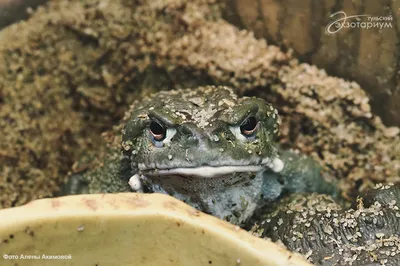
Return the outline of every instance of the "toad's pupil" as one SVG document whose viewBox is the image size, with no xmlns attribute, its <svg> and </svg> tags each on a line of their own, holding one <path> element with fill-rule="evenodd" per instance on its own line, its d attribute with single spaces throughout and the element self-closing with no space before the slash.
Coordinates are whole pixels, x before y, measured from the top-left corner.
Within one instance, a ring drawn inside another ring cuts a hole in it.
<svg viewBox="0 0 400 266">
<path fill-rule="evenodd" d="M 166 130 L 163 126 L 158 123 L 154 121 L 153 120 L 150 124 L 150 132 L 155 140 L 160 141 L 162 141 L 166 136 Z"/>
<path fill-rule="evenodd" d="M 257 125 L 258 121 L 257 120 L 254 116 L 247 118 L 244 122 L 240 127 L 241 133 L 248 136 L 253 134 L 255 132 Z"/>
</svg>

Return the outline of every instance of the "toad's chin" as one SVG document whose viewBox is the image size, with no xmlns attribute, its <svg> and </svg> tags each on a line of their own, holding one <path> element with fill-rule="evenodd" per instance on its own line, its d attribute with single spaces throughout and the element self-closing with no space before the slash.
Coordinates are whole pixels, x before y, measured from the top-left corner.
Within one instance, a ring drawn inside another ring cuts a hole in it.
<svg viewBox="0 0 400 266">
<path fill-rule="evenodd" d="M 284 167 L 283 161 L 277 157 L 273 159 L 265 159 L 262 164 L 258 165 L 235 165 L 207 166 L 187 167 L 181 167 L 165 169 L 148 169 L 144 171 L 151 175 L 164 176 L 171 176 L 175 175 L 180 176 L 189 176 L 203 178 L 212 178 L 234 173 L 253 172 L 258 172 L 268 168 L 277 173 L 282 171 Z"/>
</svg>

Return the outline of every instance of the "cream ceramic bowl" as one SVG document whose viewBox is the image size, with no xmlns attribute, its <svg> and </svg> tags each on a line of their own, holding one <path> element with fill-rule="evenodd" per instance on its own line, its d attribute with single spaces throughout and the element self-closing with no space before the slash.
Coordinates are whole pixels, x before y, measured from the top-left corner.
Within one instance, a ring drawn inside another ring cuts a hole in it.
<svg viewBox="0 0 400 266">
<path fill-rule="evenodd" d="M 157 194 L 122 193 L 114 194 L 83 195 L 37 200 L 20 207 L 0 210 L 0 265 L 82 265 L 103 266 L 107 265 L 168 266 L 207 266 L 211 265 L 232 266 L 284 265 L 301 266 L 310 265 L 301 256 L 294 254 L 271 242 L 260 239 L 235 226 L 201 212 L 169 196 Z"/>
</svg>

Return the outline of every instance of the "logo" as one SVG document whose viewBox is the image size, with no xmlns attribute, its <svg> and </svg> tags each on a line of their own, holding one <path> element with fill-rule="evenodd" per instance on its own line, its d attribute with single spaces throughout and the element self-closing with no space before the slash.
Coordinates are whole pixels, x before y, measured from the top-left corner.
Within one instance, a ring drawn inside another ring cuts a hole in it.
<svg viewBox="0 0 400 266">
<path fill-rule="evenodd" d="M 391 15 L 387 16 L 382 16 L 360 15 L 356 15 L 348 16 L 344 11 L 340 11 L 331 15 L 330 17 L 336 19 L 331 22 L 326 26 L 325 31 L 326 34 L 331 35 L 338 32 L 343 28 L 360 28 L 364 29 L 377 28 L 381 29 L 386 28 L 392 28 L 392 24 L 393 18 Z"/>
</svg>

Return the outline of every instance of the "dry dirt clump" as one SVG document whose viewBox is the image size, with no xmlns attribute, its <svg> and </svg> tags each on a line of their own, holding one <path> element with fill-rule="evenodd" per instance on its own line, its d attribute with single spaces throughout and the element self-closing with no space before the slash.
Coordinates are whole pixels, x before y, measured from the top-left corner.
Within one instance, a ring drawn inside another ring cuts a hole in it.
<svg viewBox="0 0 400 266">
<path fill-rule="evenodd" d="M 100 137 L 100 132 L 108 128 L 116 108 L 113 102 L 114 93 L 102 83 L 101 59 L 107 51 L 104 45 L 100 45 L 97 39 L 91 39 L 89 35 L 81 36 L 68 23 L 67 18 L 74 14 L 77 22 L 84 20 L 90 8 L 81 4 L 64 1 L 39 10 L 29 21 L 8 28 L 1 33 L 0 54 L 0 125 L 1 129 L 0 144 L 0 208 L 23 204 L 32 199 L 50 196 L 58 187 L 73 163 L 87 150 L 95 150 Z M 107 113 L 95 108 L 100 105 L 107 109 Z M 102 27 L 106 29 L 108 20 L 102 19 Z M 96 106 L 91 102 L 100 103 Z"/>
<path fill-rule="evenodd" d="M 285 121 L 282 131 L 282 141 L 287 143 L 303 152 L 310 154 L 323 165 L 337 178 L 341 179 L 344 196 L 351 196 L 351 188 L 357 188 L 356 194 L 378 182 L 400 182 L 400 148 L 399 129 L 395 127 L 388 128 L 383 125 L 381 119 L 371 113 L 368 97 L 356 83 L 337 78 L 329 77 L 325 72 L 307 64 L 295 64 L 280 68 L 279 77 L 282 83 L 271 86 L 272 91 L 280 97 L 285 104 L 281 110 Z"/>
<path fill-rule="evenodd" d="M 117 124 L 128 104 L 142 94 L 157 90 L 211 84 L 230 85 L 242 94 L 255 94 L 270 100 L 280 110 L 283 121 L 281 139 L 282 143 L 311 155 L 321 162 L 337 179 L 350 180 L 344 187 L 347 192 L 357 186 L 363 188 L 376 181 L 386 180 L 397 181 L 399 174 L 400 149 L 398 130 L 386 128 L 369 110 L 368 100 L 358 85 L 328 76 L 322 71 L 308 65 L 297 63 L 289 53 L 284 53 L 274 46 L 268 46 L 264 40 L 257 40 L 252 33 L 240 30 L 221 19 L 220 6 L 213 0 L 158 0 L 152 1 L 60 0 L 38 9 L 29 20 L 7 28 L 0 33 L 0 117 L 2 133 L 0 137 L 0 207 L 20 205 L 32 199 L 49 196 L 57 189 L 74 162 L 85 153 L 98 151 L 101 132 Z"/>
</svg>

